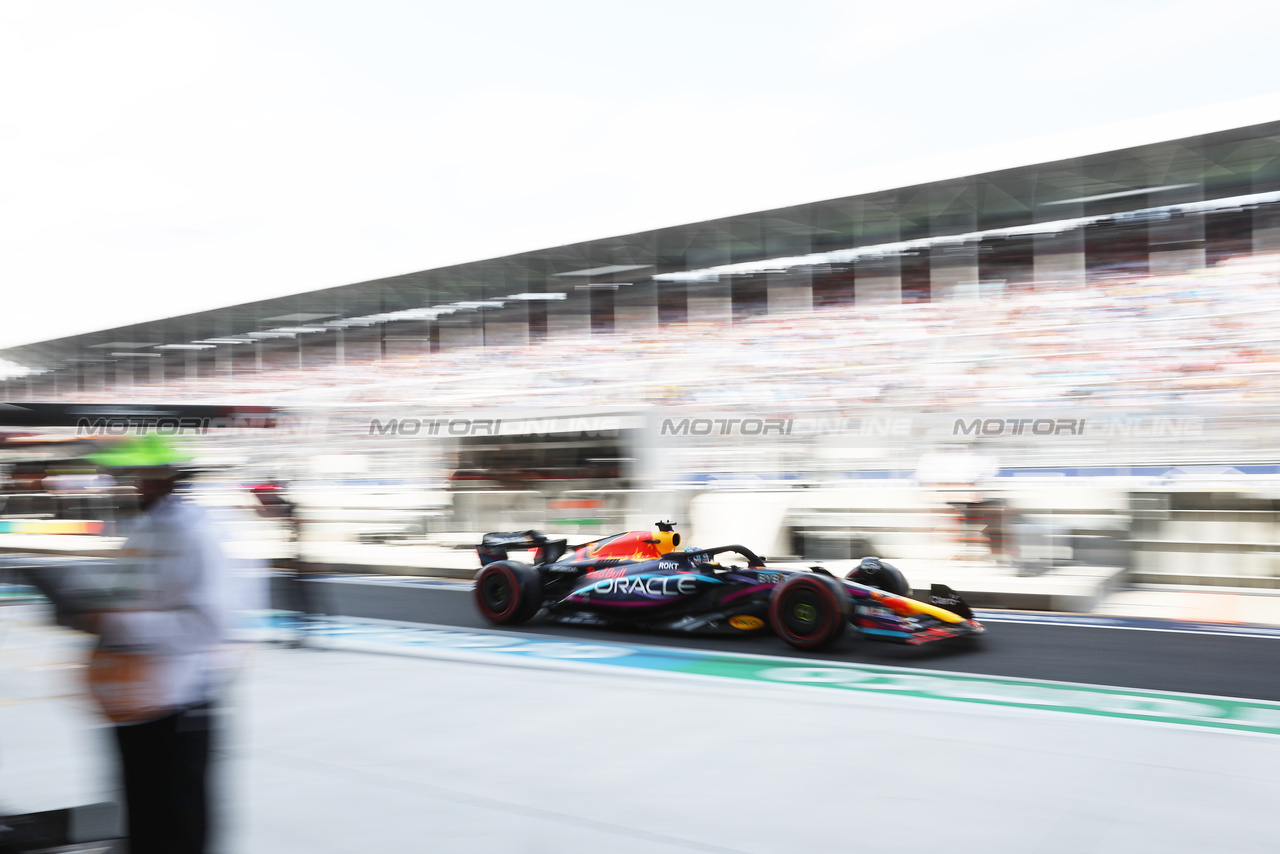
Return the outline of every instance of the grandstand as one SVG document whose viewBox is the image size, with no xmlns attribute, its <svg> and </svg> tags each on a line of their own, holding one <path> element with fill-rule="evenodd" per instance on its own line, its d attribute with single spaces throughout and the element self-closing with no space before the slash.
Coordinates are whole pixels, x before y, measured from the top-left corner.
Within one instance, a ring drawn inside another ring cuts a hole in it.
<svg viewBox="0 0 1280 854">
<path fill-rule="evenodd" d="M 1014 292 L 1002 296 L 873 307 L 843 305 L 807 312 L 763 313 L 720 328 L 710 321 L 685 324 L 679 337 L 662 328 L 619 329 L 606 335 L 583 334 L 523 346 L 487 345 L 482 361 L 469 349 L 350 360 L 340 365 L 325 362 L 155 382 L 137 376 L 128 385 L 132 399 L 197 401 L 228 396 L 354 404 L 413 402 L 453 411 L 479 405 L 564 405 L 566 389 L 582 389 L 599 405 L 657 405 L 946 408 L 1002 403 L 1032 406 L 1081 403 L 1120 406 L 1275 404 L 1274 378 L 1280 366 L 1273 329 L 1280 306 L 1280 256 L 1256 255 L 1177 275 L 1113 277 L 1092 283 Z M 75 394 L 77 400 L 107 402 L 117 398 L 121 385 L 110 383 Z"/>
<path fill-rule="evenodd" d="M 1006 420 L 1049 405 L 1123 416 L 1210 418 L 1215 444 L 1173 433 L 1130 441 L 1030 442 L 998 437 L 1007 466 L 1271 462 L 1280 443 L 1270 427 L 1280 355 L 1273 332 L 1280 261 L 1280 121 L 1098 154 L 533 252 L 145 323 L 0 351 L 32 372 L 5 381 L 6 400 L 254 401 L 347 414 L 326 420 L 327 429 L 356 437 L 374 416 L 386 421 L 408 405 L 443 414 L 498 407 L 684 407 L 696 410 L 743 410 L 828 420 L 871 413 L 914 418 L 915 434 L 896 445 L 901 456 L 944 438 L 947 416 Z M 841 466 L 902 469 L 909 463 L 881 447 Z"/>
<path fill-rule="evenodd" d="M 1023 303 L 1044 303 L 1046 289 L 1068 311 L 1067 299 L 1095 301 L 1091 287 L 1105 284 L 1116 307 L 1093 313 L 1110 315 L 1149 300 L 1166 276 L 1217 270 L 1226 260 L 1280 252 L 1280 121 L 1052 162 L 566 246 L 323 290 L 6 349 L 0 356 L 32 371 L 5 383 L 7 400 L 81 398 L 128 388 L 131 394 L 196 395 L 282 390 L 292 385 L 361 383 L 409 363 L 447 370 L 479 345 L 489 359 L 533 359 L 499 353 L 543 342 L 603 335 L 593 346 L 607 350 L 611 334 L 657 337 L 678 327 L 686 343 L 690 324 L 738 325 L 800 314 L 843 329 L 838 311 L 875 307 L 866 323 L 892 323 L 889 306 L 928 304 L 935 324 L 947 322 L 947 306 L 978 301 L 980 318 L 1003 295 L 1035 294 Z M 1117 287 L 1138 280 L 1153 292 L 1120 294 Z M 1183 291 L 1179 300 L 1215 300 Z"/>
<path fill-rule="evenodd" d="M 687 515 L 697 492 L 919 480 L 921 459 L 935 449 L 976 443 L 1005 476 L 1112 478 L 1089 512 L 1111 520 L 1078 536 L 1114 540 L 1144 491 L 1189 474 L 1231 488 L 1280 482 L 1280 335 L 1280 121 L 1128 149 L 493 259 L 11 348 L 0 355 L 31 370 L 4 382 L 7 401 L 248 403 L 276 405 L 291 414 L 279 441 L 231 431 L 204 444 L 218 458 L 259 476 L 316 484 L 398 484 L 430 496 L 414 506 L 456 531 L 571 521 L 590 505 L 593 526 L 634 516 Z M 802 528 L 815 536 L 884 526 L 885 519 L 839 522 L 818 498 L 775 514 L 776 540 Z M 927 501 L 916 497 L 894 549 L 907 549 L 929 530 Z M 1197 538 L 1178 528 L 1151 536 L 1149 567 L 1176 565 L 1164 550 Z M 1252 535 L 1257 576 L 1271 578 L 1280 531 Z M 1019 498 L 1027 513 L 1059 514 L 1059 487 Z M 840 506 L 880 504 L 881 495 L 839 493 Z M 712 429 L 711 424 L 760 424 L 785 423 L 785 430 Z M 1246 512 L 1210 503 L 1209 512 Z"/>
</svg>

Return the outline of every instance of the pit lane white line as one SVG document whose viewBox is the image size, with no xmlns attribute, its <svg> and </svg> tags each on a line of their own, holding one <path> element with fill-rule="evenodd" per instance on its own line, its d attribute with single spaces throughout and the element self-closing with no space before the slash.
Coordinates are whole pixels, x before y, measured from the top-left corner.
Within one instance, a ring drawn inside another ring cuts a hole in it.
<svg viewBox="0 0 1280 854">
<path fill-rule="evenodd" d="M 1280 627 L 1202 623 L 1172 619 L 1110 617 L 1082 615 L 1029 614 L 983 610 L 975 612 L 975 618 L 984 623 L 1014 623 L 1018 624 L 1110 629 L 1203 635 L 1266 638 L 1280 639 Z M 1171 625 L 1158 625 L 1167 622 Z"/>
</svg>

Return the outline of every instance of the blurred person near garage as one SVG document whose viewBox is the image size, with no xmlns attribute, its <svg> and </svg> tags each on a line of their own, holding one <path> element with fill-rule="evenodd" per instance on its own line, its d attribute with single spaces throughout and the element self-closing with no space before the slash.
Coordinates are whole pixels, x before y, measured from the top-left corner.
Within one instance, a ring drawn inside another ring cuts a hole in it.
<svg viewBox="0 0 1280 854">
<path fill-rule="evenodd" d="M 302 548 L 303 522 L 297 503 L 293 499 L 287 486 L 279 481 L 271 481 L 250 488 L 258 503 L 257 514 L 265 518 L 278 520 L 284 523 L 291 553 L 273 563 L 279 572 L 273 585 L 276 597 L 283 609 L 294 614 L 292 635 L 288 644 L 292 649 L 307 646 L 307 632 L 327 614 L 321 588 L 317 581 L 320 570 L 305 558 Z"/>
<path fill-rule="evenodd" d="M 204 854 L 210 830 L 209 770 L 220 649 L 227 636 L 232 610 L 232 570 L 214 520 L 200 507 L 175 494 L 187 459 L 162 438 L 152 433 L 87 456 L 91 461 L 134 485 L 139 496 L 140 513 L 116 563 L 114 589 L 110 604 L 89 612 L 59 613 L 59 622 L 99 637 L 88 671 L 90 691 L 113 726 L 122 768 L 130 854 Z"/>
<path fill-rule="evenodd" d="M 986 494 L 992 481 L 999 473 L 999 461 L 989 450 L 964 441 L 955 441 L 943 445 L 940 450 L 924 454 L 916 465 L 915 480 L 926 489 L 932 491 L 938 504 L 949 508 L 948 513 L 959 525 L 958 535 L 962 551 L 955 557 L 974 557 L 973 548 L 978 547 L 999 562 L 1012 561 L 1007 504 L 1003 499 Z"/>
</svg>

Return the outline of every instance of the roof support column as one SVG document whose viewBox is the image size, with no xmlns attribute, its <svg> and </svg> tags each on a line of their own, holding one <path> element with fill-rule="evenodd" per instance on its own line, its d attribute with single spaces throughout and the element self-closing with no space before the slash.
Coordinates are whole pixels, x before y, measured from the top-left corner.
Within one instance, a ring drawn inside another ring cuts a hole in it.
<svg viewBox="0 0 1280 854">
<path fill-rule="evenodd" d="M 930 252 L 926 249 L 902 254 L 899 259 L 902 300 L 905 303 L 926 303 L 932 301 Z"/>
<path fill-rule="evenodd" d="M 960 244 L 942 244 L 931 247 L 929 255 L 931 296 L 933 301 L 945 301 L 955 299 L 976 298 L 979 280 L 978 259 L 978 247 L 976 241 Z"/>
<path fill-rule="evenodd" d="M 1256 208 L 1253 217 L 1253 231 L 1252 250 L 1254 254 L 1280 254 L 1280 208 L 1273 206 Z"/>
<path fill-rule="evenodd" d="M 1148 268 L 1151 275 L 1173 275 L 1205 268 L 1205 225 L 1203 213 L 1197 212 L 1178 212 L 1166 220 L 1158 220 L 1150 223 L 1148 228 L 1149 254 Z"/>
<path fill-rule="evenodd" d="M 687 284 L 687 322 L 702 323 L 731 324 L 732 320 L 733 307 L 731 283 L 727 282 L 691 283 Z"/>
<path fill-rule="evenodd" d="M 1030 286 L 1034 278 L 1034 249 L 1032 239 L 1024 235 L 984 238 L 979 245 L 979 287 L 982 297 L 996 296 Z"/>
<path fill-rule="evenodd" d="M 402 320 L 383 323 L 381 337 L 386 354 L 391 357 L 419 357 L 430 353 L 430 326 L 426 320 Z"/>
<path fill-rule="evenodd" d="M 442 350 L 448 351 L 465 347 L 482 347 L 485 342 L 482 321 L 476 312 L 460 312 L 439 325 L 439 345 Z"/>
<path fill-rule="evenodd" d="M 701 281 L 686 282 L 686 323 L 700 323 L 731 324 L 733 316 L 732 277 Z M 685 269 L 690 271 L 714 267 L 731 263 L 734 259 L 732 251 L 732 239 L 727 227 L 722 222 L 700 232 L 684 251 Z"/>
<path fill-rule="evenodd" d="M 1205 266 L 1212 266 L 1232 258 L 1251 255 L 1253 247 L 1255 210 L 1236 210 L 1207 212 L 1204 217 L 1204 240 Z"/>
<path fill-rule="evenodd" d="M 616 289 L 607 287 L 593 287 L 588 289 L 591 324 L 591 333 L 596 334 L 612 333 L 615 329 Z"/>
<path fill-rule="evenodd" d="M 813 301 L 812 268 L 803 267 L 784 273 L 770 273 L 767 277 L 767 311 L 769 315 L 788 313 L 808 313 L 813 311 Z"/>
<path fill-rule="evenodd" d="M 1116 277 L 1145 276 L 1149 272 L 1150 250 L 1149 223 L 1142 220 L 1125 220 L 1117 219 L 1093 224 L 1085 227 L 1086 276 L 1090 281 Z"/>
<path fill-rule="evenodd" d="M 688 319 L 687 288 L 685 283 L 665 281 L 656 285 L 658 318 L 659 324 L 663 327 L 686 324 Z"/>
<path fill-rule="evenodd" d="M 902 303 L 900 259 L 897 255 L 878 258 L 859 259 L 855 266 L 855 279 L 854 300 L 855 306 L 880 305 L 896 305 Z"/>
<path fill-rule="evenodd" d="M 614 321 L 615 329 L 623 331 L 653 331 L 659 326 L 659 312 L 657 300 L 658 285 L 650 280 L 621 287 L 615 295 L 614 308 Z"/>
<path fill-rule="evenodd" d="M 529 321 L 504 318 L 500 320 L 485 320 L 483 327 L 483 342 L 485 347 L 497 346 L 502 347 L 527 346 L 530 341 Z"/>
<path fill-rule="evenodd" d="M 1033 266 L 1034 288 L 1041 289 L 1060 287 L 1079 287 L 1085 283 L 1085 253 L 1084 232 L 1081 228 L 1065 232 L 1049 234 L 1036 234 L 1033 238 Z"/>
<path fill-rule="evenodd" d="M 546 329 L 548 338 L 557 338 L 583 336 L 589 335 L 592 330 L 592 318 L 588 292 L 581 290 L 570 291 L 568 299 L 547 305 Z"/>
<path fill-rule="evenodd" d="M 216 374 L 219 376 L 234 377 L 234 345 L 230 345 L 223 344 L 217 346 L 213 353 L 216 369 Z"/>
<path fill-rule="evenodd" d="M 765 314 L 811 313 L 814 306 L 813 266 L 798 266 L 784 272 L 770 272 L 765 274 Z M 810 220 L 806 217 L 786 218 L 765 220 L 762 225 L 762 235 L 766 258 L 803 257 L 813 252 L 813 246 Z"/>
</svg>

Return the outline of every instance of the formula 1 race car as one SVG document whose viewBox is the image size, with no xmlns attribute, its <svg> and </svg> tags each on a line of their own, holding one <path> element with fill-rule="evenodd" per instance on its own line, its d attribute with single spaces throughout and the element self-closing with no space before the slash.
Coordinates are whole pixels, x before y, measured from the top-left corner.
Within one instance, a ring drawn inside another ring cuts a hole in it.
<svg viewBox="0 0 1280 854">
<path fill-rule="evenodd" d="M 764 559 L 742 545 L 679 550 L 680 537 L 670 522 L 660 522 L 656 531 L 625 532 L 575 546 L 537 531 L 486 534 L 477 549 L 481 563 L 474 589 L 475 603 L 486 620 L 499 625 L 521 624 L 545 609 L 550 619 L 559 623 L 718 634 L 752 633 L 771 627 L 788 645 L 810 651 L 833 644 L 849 625 L 868 639 L 915 645 L 941 640 L 977 636 L 986 631 L 960 596 L 945 585 L 933 584 L 928 603 L 912 598 L 903 573 L 886 561 L 868 556 L 842 580 L 820 567 L 805 569 L 766 568 Z M 508 559 L 510 550 L 533 550 L 533 564 Z M 746 566 L 720 562 L 721 555 L 737 554 Z"/>
</svg>

